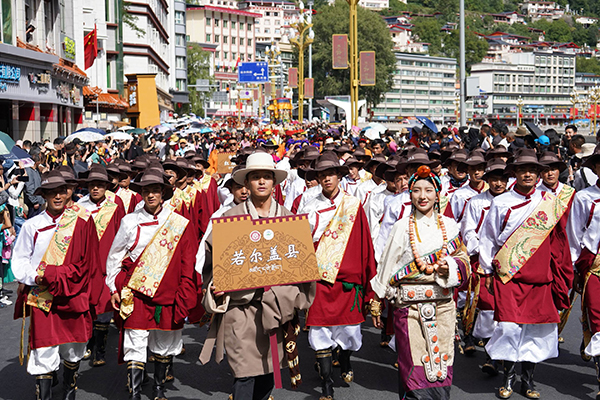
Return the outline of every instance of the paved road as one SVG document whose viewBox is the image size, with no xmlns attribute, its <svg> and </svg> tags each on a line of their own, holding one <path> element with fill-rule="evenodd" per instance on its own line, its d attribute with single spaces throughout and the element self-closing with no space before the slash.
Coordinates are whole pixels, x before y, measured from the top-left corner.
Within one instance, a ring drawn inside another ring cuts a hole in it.
<svg viewBox="0 0 600 400">
<path fill-rule="evenodd" d="M 536 371 L 537 388 L 541 391 L 543 399 L 593 399 L 597 389 L 593 364 L 582 362 L 578 351 L 581 334 L 578 309 L 575 309 L 563 334 L 565 342 L 561 347 L 560 357 L 539 366 Z M 220 366 L 213 362 L 202 367 L 197 360 L 207 332 L 206 328 L 187 326 L 184 331 L 186 354 L 176 359 L 175 366 L 176 382 L 167 386 L 169 400 L 198 399 L 226 399 L 233 379 L 225 361 Z M 348 386 L 340 378 L 336 377 L 336 399 L 397 399 L 397 373 L 393 365 L 396 356 L 391 350 L 379 348 L 379 333 L 367 324 L 363 329 L 364 337 L 363 348 L 352 357 L 356 381 Z M 19 366 L 18 355 L 21 323 L 12 319 L 13 306 L 0 309 L 0 399 L 23 400 L 34 398 L 34 378 L 28 375 L 24 366 Z M 78 400 L 96 400 L 100 399 L 127 400 L 125 366 L 116 366 L 117 330 L 111 327 L 108 343 L 107 366 L 92 369 L 87 363 L 82 364 L 78 395 Z M 478 368 L 485 360 L 483 352 L 479 350 L 474 358 L 456 355 L 454 384 L 451 394 L 454 399 L 495 399 L 497 390 L 502 383 L 502 376 L 491 378 L 481 373 Z M 298 390 L 291 390 L 287 372 L 283 371 L 284 389 L 275 391 L 274 396 L 276 400 L 317 399 L 319 392 L 319 381 L 312 367 L 314 356 L 308 346 L 306 332 L 299 337 L 301 366 L 304 382 Z M 143 391 L 147 397 L 151 396 L 151 386 L 146 384 Z M 59 399 L 61 395 L 60 386 L 55 388 L 54 399 Z M 524 399 L 521 395 L 515 393 L 513 399 Z"/>
</svg>

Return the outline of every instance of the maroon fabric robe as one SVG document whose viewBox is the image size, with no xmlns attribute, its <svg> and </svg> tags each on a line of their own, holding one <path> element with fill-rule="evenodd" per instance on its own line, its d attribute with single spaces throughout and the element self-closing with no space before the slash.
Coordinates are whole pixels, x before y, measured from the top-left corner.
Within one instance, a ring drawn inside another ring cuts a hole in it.
<svg viewBox="0 0 600 400">
<path fill-rule="evenodd" d="M 583 296 L 584 302 L 587 312 L 588 321 L 591 333 L 594 334 L 600 332 L 600 302 L 597 301 L 597 296 L 600 291 L 600 278 L 592 273 L 587 282 Z M 583 284 L 586 275 L 593 264 L 596 255 L 584 247 L 575 265 L 576 270 L 580 277 L 580 282 Z"/>
<path fill-rule="evenodd" d="M 29 342 L 31 349 L 54 346 L 66 343 L 85 343 L 90 339 L 92 332 L 92 318 L 90 310 L 91 280 L 92 271 L 100 268 L 98 264 L 98 243 L 96 229 L 91 217 L 87 221 L 78 217 L 73 234 L 63 265 L 48 265 L 41 285 L 48 287 L 50 293 L 54 296 L 51 308 L 48 313 L 34 307 L 27 307 L 27 313 L 31 316 Z M 18 296 L 15 308 L 15 319 L 23 318 L 23 305 L 26 301 L 30 286 Z"/>
<path fill-rule="evenodd" d="M 331 284 L 322 280 L 317 283 L 317 290 L 315 299 L 309 311 L 306 326 L 330 326 L 353 325 L 362 323 L 365 319 L 363 304 L 373 298 L 374 294 L 369 281 L 376 275 L 376 263 L 374 257 L 373 245 L 366 215 L 361 204 L 360 205 L 335 283 Z M 345 289 L 342 282 L 358 285 L 362 285 L 364 296 L 358 295 L 358 304 L 355 305 L 358 290 L 354 288 L 350 290 Z"/>
</svg>

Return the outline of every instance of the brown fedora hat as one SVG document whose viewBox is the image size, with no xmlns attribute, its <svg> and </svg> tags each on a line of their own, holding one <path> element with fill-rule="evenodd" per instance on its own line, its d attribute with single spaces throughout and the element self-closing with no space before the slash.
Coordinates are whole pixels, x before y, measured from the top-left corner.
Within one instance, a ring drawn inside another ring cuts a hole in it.
<svg viewBox="0 0 600 400">
<path fill-rule="evenodd" d="M 347 165 L 340 165 L 336 155 L 331 152 L 325 152 L 316 159 L 311 166 L 315 173 L 316 173 L 330 169 L 336 170 L 339 174 L 343 176 L 347 175 L 349 171 Z"/>
<path fill-rule="evenodd" d="M 498 174 L 506 174 L 506 163 L 502 160 L 498 158 L 494 158 L 496 159 L 492 159 L 487 162 L 485 172 L 481 179 L 485 180 L 488 179 L 491 175 Z"/>
<path fill-rule="evenodd" d="M 447 168 L 452 162 L 465 163 L 465 161 L 469 158 L 468 155 L 467 151 L 463 149 L 457 149 L 447 158 L 446 158 L 442 165 Z"/>
<path fill-rule="evenodd" d="M 359 160 L 355 157 L 354 156 L 350 156 L 350 157 L 346 159 L 344 165 L 348 166 L 353 165 L 357 167 L 360 169 L 364 167 L 364 162 L 363 162 Z"/>
<path fill-rule="evenodd" d="M 163 162 L 162 166 L 163 170 L 170 170 L 175 171 L 177 176 L 177 180 L 184 179 L 182 178 L 187 176 L 187 171 L 179 166 L 177 162 L 174 160 L 170 160 L 170 159 Z"/>
<path fill-rule="evenodd" d="M 352 150 L 348 144 L 342 144 L 334 149 L 333 151 L 340 154 L 351 153 L 352 153 Z"/>
<path fill-rule="evenodd" d="M 426 165 L 430 167 L 430 168 L 434 168 L 440 164 L 440 160 L 431 160 L 427 153 L 424 149 L 415 147 L 409 150 L 406 155 L 406 165 Z"/>
<path fill-rule="evenodd" d="M 470 154 L 468 158 L 462 163 L 468 166 L 474 166 L 482 164 L 486 164 L 486 161 L 483 152 L 480 150 L 473 150 Z"/>
<path fill-rule="evenodd" d="M 351 154 L 360 161 L 364 162 L 368 162 L 371 158 L 371 156 L 366 154 L 365 150 L 361 147 L 359 147 L 355 149 L 355 151 Z"/>
<path fill-rule="evenodd" d="M 312 146 L 305 146 L 303 149 L 301 156 L 298 161 L 312 161 L 319 157 L 320 153 L 318 149 L 316 147 Z"/>
<path fill-rule="evenodd" d="M 512 158 L 513 154 L 506 149 L 503 145 L 498 145 L 492 149 L 488 150 L 485 156 L 486 161 L 495 157 L 503 157 Z"/>
<path fill-rule="evenodd" d="M 187 176 L 195 174 L 196 170 L 195 163 L 194 163 L 187 159 L 182 157 L 178 157 L 176 160 L 176 164 L 181 168 L 186 171 Z"/>
<path fill-rule="evenodd" d="M 451 156 L 453 152 L 459 149 L 459 146 L 454 141 L 450 141 L 446 147 L 441 151 L 441 155 L 440 158 L 442 162 L 446 161 L 447 158 Z"/>
<path fill-rule="evenodd" d="M 388 161 L 387 165 L 391 167 L 385 170 L 383 174 L 383 179 L 387 181 L 394 181 L 397 175 L 406 174 L 406 166 L 408 165 L 406 161 L 406 157 L 402 157 L 399 159 L 395 159 Z"/>
<path fill-rule="evenodd" d="M 239 149 L 234 157 L 231 158 L 231 162 L 233 162 L 237 165 L 241 165 L 245 163 L 248 156 L 257 150 L 255 148 L 251 146 L 247 146 Z M 207 168 L 207 166 L 204 167 Z"/>
<path fill-rule="evenodd" d="M 117 178 L 119 180 L 125 179 L 129 174 L 121 170 L 117 164 L 113 163 L 106 165 L 106 170 L 109 177 L 113 176 Z"/>
<path fill-rule="evenodd" d="M 109 185 L 112 185 L 112 181 L 109 179 L 107 171 L 105 167 L 99 164 L 92 164 L 89 170 L 81 174 L 79 181 L 79 185 L 84 187 L 88 185 L 91 181 L 98 181 L 106 183 Z"/>
<path fill-rule="evenodd" d="M 148 168 L 143 174 L 138 182 L 132 182 L 130 185 L 131 189 L 138 193 L 142 194 L 142 188 L 148 186 L 156 184 L 163 186 L 163 200 L 167 200 L 171 198 L 173 194 L 174 187 L 168 184 L 168 177 L 165 175 L 163 170 L 158 168 Z"/>
<path fill-rule="evenodd" d="M 379 166 L 381 163 L 385 163 L 387 161 L 384 155 L 375 155 L 374 157 L 370 158 L 368 162 L 364 165 L 364 170 L 368 171 L 373 167 Z"/>
<path fill-rule="evenodd" d="M 539 159 L 540 163 L 548 167 L 554 167 L 558 168 L 560 172 L 564 171 L 568 168 L 566 163 L 559 159 L 556 153 L 549 151 L 544 151 Z"/>
<path fill-rule="evenodd" d="M 48 190 L 55 189 L 62 186 L 67 186 L 68 184 L 61 173 L 57 170 L 52 170 L 42 175 L 41 180 L 41 185 L 34 191 L 34 195 L 42 195 L 44 190 Z"/>
<path fill-rule="evenodd" d="M 533 165 L 537 167 L 542 170 L 546 167 L 540 163 L 537 157 L 536 150 L 527 148 L 522 148 L 516 155 L 515 159 L 511 163 L 506 166 L 506 171 L 513 171 L 516 169 L 515 167 L 523 165 Z"/>
<path fill-rule="evenodd" d="M 59 171 L 69 186 L 70 185 L 77 185 L 78 181 L 72 168 L 68 166 L 64 165 L 61 165 L 57 170 Z"/>
</svg>

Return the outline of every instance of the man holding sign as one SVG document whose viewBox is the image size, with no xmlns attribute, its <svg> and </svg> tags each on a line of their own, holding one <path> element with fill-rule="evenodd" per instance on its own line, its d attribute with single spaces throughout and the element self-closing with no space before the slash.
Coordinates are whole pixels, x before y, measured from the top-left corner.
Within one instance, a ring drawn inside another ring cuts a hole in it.
<svg viewBox="0 0 600 400">
<path fill-rule="evenodd" d="M 164 389 L 168 365 L 172 362 L 172 357 L 181 353 L 183 343 L 181 331 L 186 317 L 195 306 L 197 298 L 194 277 L 194 254 L 188 250 L 196 247 L 194 224 L 162 203 L 173 195 L 173 186 L 164 183 L 164 170 L 157 168 L 148 168 L 139 182 L 130 184 L 135 191 L 142 194 L 145 206 L 124 217 L 110 249 L 106 266 L 107 275 L 106 283 L 110 290 L 112 306 L 120 315 L 121 338 L 119 360 L 127 362 L 128 384 L 132 400 L 141 399 L 142 384 L 147 356 L 147 347 L 155 356 L 153 398 L 165 399 Z"/>
<path fill-rule="evenodd" d="M 322 399 L 333 399 L 332 350 L 341 347 L 339 359 L 343 378 L 346 383 L 352 382 L 354 377 L 350 362 L 351 353 L 360 349 L 362 344 L 361 323 L 364 322 L 363 304 L 374 297 L 370 281 L 376 274 L 373 246 L 367 218 L 359 199 L 346 193 L 340 189 L 340 179 L 348 173 L 348 168 L 340 165 L 335 154 L 326 152 L 316 159 L 313 171 L 323 190 L 316 198 L 299 208 L 298 214 L 308 213 L 311 226 L 321 280 L 318 282 L 315 300 L 309 311 L 306 325 L 310 326 L 309 343 L 315 352 L 322 384 Z"/>
<path fill-rule="evenodd" d="M 268 235 L 265 229 L 261 235 L 258 229 L 232 241 L 236 229 L 230 228 L 229 240 L 223 240 L 218 236 L 219 220 L 215 220 L 213 233 L 206 239 L 206 259 L 203 280 L 206 293 L 203 302 L 206 312 L 214 314 L 209 333 L 200 356 L 200 361 L 204 364 L 210 361 L 212 350 L 216 344 L 216 362 L 222 361 L 224 349 L 234 376 L 233 399 L 267 399 L 274 387 L 274 374 L 278 375 L 280 367 L 290 365 L 293 386 L 300 382 L 297 354 L 295 348 L 296 324 L 287 324 L 294 319 L 296 310 L 310 308 L 315 292 L 314 282 L 275 286 L 270 288 L 253 286 L 254 288 L 223 293 L 219 281 L 227 280 L 227 276 L 222 276 L 222 265 L 228 265 L 230 275 L 237 275 L 254 270 L 271 271 L 275 263 L 264 263 L 271 255 L 255 251 L 251 254 L 240 249 L 234 255 L 220 256 L 216 249 L 227 241 L 251 246 L 250 241 L 259 245 L 262 239 L 276 241 L 276 221 Z M 252 221 L 261 220 L 269 222 L 268 218 L 292 216 L 291 212 L 278 204 L 273 198 L 273 188 L 285 179 L 287 172 L 275 169 L 273 159 L 269 154 L 258 152 L 247 156 L 246 167 L 233 172 L 233 178 L 236 183 L 244 185 L 250 191 L 250 198 L 223 214 L 224 218 L 235 216 L 247 216 L 228 219 L 243 222 L 250 216 Z M 280 365 L 273 365 L 272 354 L 275 349 L 279 356 L 276 360 Z M 284 258 L 283 251 L 279 250 L 279 258 Z M 284 352 L 284 334 L 286 343 Z"/>
</svg>

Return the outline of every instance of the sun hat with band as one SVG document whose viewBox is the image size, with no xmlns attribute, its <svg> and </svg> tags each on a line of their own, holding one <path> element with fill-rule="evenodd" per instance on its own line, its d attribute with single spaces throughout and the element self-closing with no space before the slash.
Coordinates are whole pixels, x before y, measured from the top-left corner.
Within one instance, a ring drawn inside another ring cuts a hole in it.
<svg viewBox="0 0 600 400">
<path fill-rule="evenodd" d="M 174 187 L 168 184 L 168 177 L 164 174 L 164 170 L 157 168 L 148 168 L 143 174 L 138 182 L 132 182 L 129 187 L 136 192 L 141 194 L 144 187 L 150 186 L 156 184 L 162 186 L 163 192 L 163 200 L 167 200 L 171 198 L 173 194 Z"/>
<path fill-rule="evenodd" d="M 62 186 L 67 186 L 68 184 L 61 173 L 57 170 L 52 170 L 42 175 L 41 180 L 41 185 L 34 191 L 34 195 L 38 196 L 43 195 L 44 190 L 50 190 L 55 189 Z"/>
<path fill-rule="evenodd" d="M 274 185 L 277 185 L 284 181 L 287 176 L 287 172 L 284 170 L 280 170 L 276 169 L 272 156 L 270 154 L 262 152 L 256 152 L 249 155 L 246 160 L 246 167 L 232 173 L 232 177 L 237 184 L 244 185 L 247 176 L 250 172 L 257 171 L 269 171 L 273 172 L 275 179 Z"/>
</svg>

